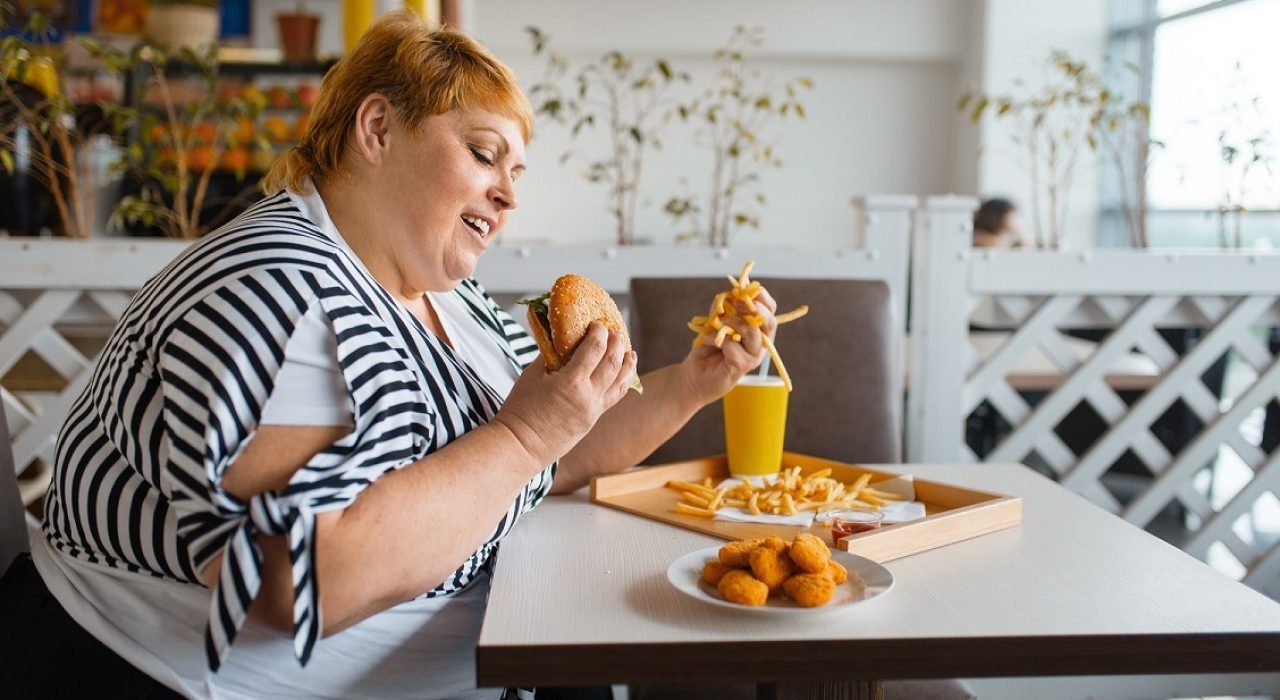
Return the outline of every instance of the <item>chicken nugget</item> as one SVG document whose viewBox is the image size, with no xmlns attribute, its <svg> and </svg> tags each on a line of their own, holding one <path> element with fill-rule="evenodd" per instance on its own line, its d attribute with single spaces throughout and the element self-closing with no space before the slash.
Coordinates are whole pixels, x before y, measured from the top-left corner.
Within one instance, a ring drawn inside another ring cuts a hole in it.
<svg viewBox="0 0 1280 700">
<path fill-rule="evenodd" d="M 702 573 L 702 580 L 711 585 L 716 586 L 726 573 L 736 568 L 727 566 L 717 560 L 708 560 L 704 566 Z"/>
<path fill-rule="evenodd" d="M 789 557 L 782 552 L 769 548 L 767 543 L 752 551 L 750 555 L 751 570 L 755 578 L 766 584 L 771 594 L 779 592 L 783 582 L 795 572 L 794 566 Z"/>
<path fill-rule="evenodd" d="M 781 538 L 775 535 L 771 535 L 762 541 L 759 546 L 779 552 L 785 551 L 789 545 Z"/>
<path fill-rule="evenodd" d="M 830 601 L 835 592 L 836 583 L 824 572 L 823 574 L 798 574 L 787 579 L 782 586 L 786 594 L 801 607 L 815 607 L 823 605 Z"/>
<path fill-rule="evenodd" d="M 749 558 L 750 552 L 763 543 L 763 539 L 750 539 L 731 542 L 721 547 L 718 554 L 721 563 L 727 566 L 744 568 L 750 565 Z"/>
<path fill-rule="evenodd" d="M 764 605 L 768 597 L 769 590 L 767 585 L 756 579 L 745 570 L 734 569 L 727 572 L 720 580 L 717 589 L 722 597 L 731 602 L 751 606 L 759 606 Z"/>
<path fill-rule="evenodd" d="M 802 533 L 796 536 L 789 550 L 790 557 L 799 568 L 807 573 L 819 574 L 827 571 L 827 563 L 830 559 L 830 551 L 826 544 L 817 536 L 807 533 Z"/>
<path fill-rule="evenodd" d="M 848 569 L 833 559 L 828 562 L 828 568 L 826 574 L 831 577 L 834 583 L 838 585 L 847 582 L 849 577 Z"/>
</svg>

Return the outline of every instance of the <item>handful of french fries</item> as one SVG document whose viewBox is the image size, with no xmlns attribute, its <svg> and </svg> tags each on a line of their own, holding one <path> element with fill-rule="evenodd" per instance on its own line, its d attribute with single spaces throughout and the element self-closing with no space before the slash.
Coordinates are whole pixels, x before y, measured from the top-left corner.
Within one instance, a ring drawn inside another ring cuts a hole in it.
<svg viewBox="0 0 1280 700">
<path fill-rule="evenodd" d="M 823 511 L 843 509 L 877 510 L 889 501 L 902 500 L 901 496 L 868 486 L 872 474 L 863 474 L 851 484 L 846 484 L 831 477 L 831 469 L 823 469 L 802 476 L 800 466 L 781 471 L 774 483 L 757 486 L 745 479 L 731 486 L 714 486 L 710 476 L 699 483 L 675 480 L 667 482 L 666 487 L 679 492 L 680 501 L 676 503 L 676 513 L 712 518 L 721 507 L 735 507 L 744 509 L 753 514 L 795 515 L 802 511 Z"/>
<path fill-rule="evenodd" d="M 749 275 L 755 261 L 746 261 L 738 278 L 727 274 L 732 289 L 715 295 L 707 316 L 694 316 L 688 324 L 689 328 L 698 334 L 692 345 L 697 346 L 710 342 L 720 348 L 727 337 L 737 342 L 742 339 L 741 334 L 725 321 L 733 317 L 739 317 L 751 327 L 760 328 L 765 320 L 756 312 L 755 300 L 762 289 L 760 282 L 750 280 Z M 792 383 L 775 345 L 768 336 L 763 336 L 763 343 L 789 392 L 792 388 Z M 791 311 L 774 316 L 778 326 L 800 318 L 808 313 L 808 305 L 802 305 Z M 749 311 L 744 314 L 740 314 L 734 301 L 741 301 Z"/>
</svg>

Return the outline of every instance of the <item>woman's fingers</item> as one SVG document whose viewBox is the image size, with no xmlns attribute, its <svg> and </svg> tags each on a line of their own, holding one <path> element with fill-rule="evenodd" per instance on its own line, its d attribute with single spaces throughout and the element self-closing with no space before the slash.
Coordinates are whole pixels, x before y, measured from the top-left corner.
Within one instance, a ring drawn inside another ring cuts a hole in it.
<svg viewBox="0 0 1280 700">
<path fill-rule="evenodd" d="M 761 287 L 757 296 L 754 301 L 758 305 L 763 305 L 769 310 L 770 314 L 776 313 L 777 307 L 777 303 L 766 288 Z"/>
<path fill-rule="evenodd" d="M 592 322 L 589 326 L 586 334 L 564 368 L 572 373 L 582 373 L 590 377 L 600 363 L 608 348 L 609 338 L 609 332 L 600 322 Z"/>
<path fill-rule="evenodd" d="M 721 348 L 725 364 L 739 373 L 748 371 L 759 365 L 763 357 L 749 353 L 740 342 L 725 342 Z"/>
<path fill-rule="evenodd" d="M 764 350 L 761 331 L 739 318 L 728 318 L 725 323 L 741 336 L 741 340 L 737 341 L 748 354 L 754 357 L 762 358 Z M 731 340 L 727 339 L 724 345 L 729 345 Z"/>
<path fill-rule="evenodd" d="M 624 397 L 631 386 L 636 373 L 637 356 L 635 352 L 629 352 L 625 354 L 623 362 L 613 383 L 610 388 L 609 397 L 615 402 Z"/>
<path fill-rule="evenodd" d="M 608 332 L 607 348 L 591 374 L 591 380 L 593 384 L 602 388 L 610 386 L 615 380 L 624 360 L 624 356 L 628 353 L 625 340 L 621 333 L 613 332 Z"/>
</svg>

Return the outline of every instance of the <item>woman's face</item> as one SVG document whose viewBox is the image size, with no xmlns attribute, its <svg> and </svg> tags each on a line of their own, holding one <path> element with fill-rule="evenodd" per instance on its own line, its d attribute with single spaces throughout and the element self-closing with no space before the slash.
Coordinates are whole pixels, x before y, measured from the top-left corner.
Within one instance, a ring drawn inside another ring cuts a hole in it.
<svg viewBox="0 0 1280 700">
<path fill-rule="evenodd" d="M 483 110 L 455 110 L 426 118 L 419 133 L 412 134 L 396 119 L 392 119 L 391 140 L 383 181 L 390 187 L 383 200 L 391 210 L 394 230 L 388 232 L 398 268 L 409 291 L 446 291 L 473 274 L 478 259 L 505 225 L 507 213 L 517 205 L 514 183 L 525 168 L 524 141 L 517 121 Z"/>
</svg>

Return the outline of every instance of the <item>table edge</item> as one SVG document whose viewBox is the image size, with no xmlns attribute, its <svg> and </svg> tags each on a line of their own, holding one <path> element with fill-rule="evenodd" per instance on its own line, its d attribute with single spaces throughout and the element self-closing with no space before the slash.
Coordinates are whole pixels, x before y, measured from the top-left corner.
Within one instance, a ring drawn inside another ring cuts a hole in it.
<svg viewBox="0 0 1280 700">
<path fill-rule="evenodd" d="M 676 682 L 735 682 L 881 680 L 929 678 L 1280 672 L 1280 631 L 1247 633 L 1200 633 L 1140 635 L 1092 635 L 903 639 L 843 639 L 615 644 L 497 645 L 476 647 L 477 680 L 481 687 Z"/>
</svg>

